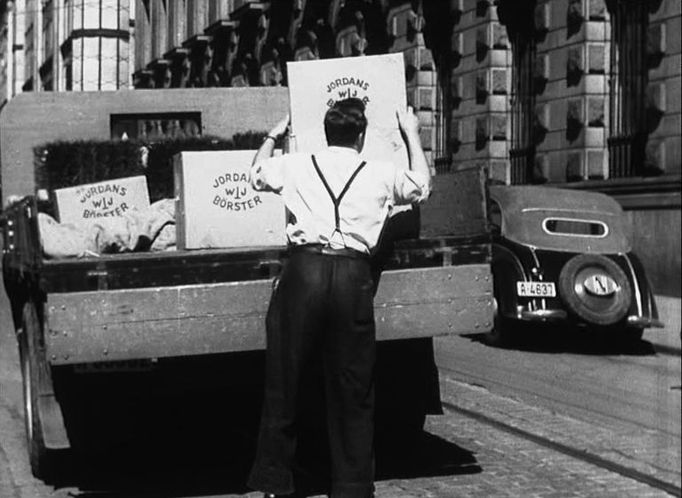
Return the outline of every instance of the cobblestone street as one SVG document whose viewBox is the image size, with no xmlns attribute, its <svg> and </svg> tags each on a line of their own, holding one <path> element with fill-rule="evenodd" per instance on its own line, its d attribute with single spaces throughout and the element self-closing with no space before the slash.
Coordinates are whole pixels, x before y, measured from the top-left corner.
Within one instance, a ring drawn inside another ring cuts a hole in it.
<svg viewBox="0 0 682 498">
<path fill-rule="evenodd" d="M 376 498 L 516 497 L 637 497 L 679 496 L 680 474 L 680 446 L 678 440 L 664 439 L 648 433 L 633 434 L 622 428 L 604 429 L 547 410 L 528 406 L 511 399 L 493 394 L 483 389 L 443 378 L 444 402 L 483 413 L 492 420 L 506 419 L 515 428 L 546 439 L 549 444 L 541 444 L 449 409 L 443 416 L 430 416 L 425 431 L 472 455 L 472 462 L 418 453 L 412 457 L 415 462 L 423 458 L 421 466 L 436 475 L 429 477 L 382 479 L 376 485 Z M 620 470 L 657 476 L 678 487 L 677 493 L 670 493 L 606 468 L 612 465 Z M 553 441 L 599 457 L 600 466 L 549 447 Z M 261 498 L 259 493 L 249 493 L 248 498 Z M 434 442 L 426 438 L 424 446 L 433 446 Z"/>
</svg>

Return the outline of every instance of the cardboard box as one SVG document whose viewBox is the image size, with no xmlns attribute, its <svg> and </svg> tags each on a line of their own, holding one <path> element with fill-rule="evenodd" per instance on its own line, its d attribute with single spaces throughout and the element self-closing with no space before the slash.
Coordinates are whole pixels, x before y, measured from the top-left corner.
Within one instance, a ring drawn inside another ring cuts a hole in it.
<svg viewBox="0 0 682 498">
<path fill-rule="evenodd" d="M 293 62 L 287 63 L 291 113 L 291 125 L 293 134 L 292 147 L 301 152 L 313 152 L 327 147 L 323 124 L 325 112 L 335 101 L 350 97 L 357 97 L 365 102 L 368 125 L 366 140 L 362 155 L 368 159 L 390 160 L 398 167 L 408 168 L 407 150 L 401 137 L 395 112 L 406 107 L 405 73 L 403 54 L 382 55 Z"/>
<path fill-rule="evenodd" d="M 149 207 L 150 203 L 146 177 L 142 176 L 136 176 L 59 189 L 54 191 L 57 207 L 59 222 L 64 223 L 94 223 L 110 217 L 118 217 L 122 216 L 132 209 L 144 210 Z"/>
<path fill-rule="evenodd" d="M 224 248 L 277 246 L 286 245 L 284 204 L 280 196 L 272 193 L 254 191 L 249 182 L 249 170 L 256 151 L 216 151 L 182 152 L 174 157 L 177 244 L 178 249 Z"/>
</svg>

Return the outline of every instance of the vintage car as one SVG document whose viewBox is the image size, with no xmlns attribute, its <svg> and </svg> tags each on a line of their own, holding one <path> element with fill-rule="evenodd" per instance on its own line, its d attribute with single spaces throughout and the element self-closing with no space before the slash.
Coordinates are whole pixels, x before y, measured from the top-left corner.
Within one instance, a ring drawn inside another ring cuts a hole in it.
<svg viewBox="0 0 682 498">
<path fill-rule="evenodd" d="M 495 327 L 487 336 L 488 342 L 495 345 L 507 344 L 517 338 L 523 322 L 539 322 L 564 324 L 571 330 L 585 328 L 594 333 L 608 334 L 621 341 L 640 341 L 644 328 L 661 327 L 653 294 L 640 261 L 632 251 L 629 224 L 619 204 L 606 194 L 538 186 L 490 186 L 490 214 L 493 227 L 492 264 L 496 313 Z"/>
</svg>

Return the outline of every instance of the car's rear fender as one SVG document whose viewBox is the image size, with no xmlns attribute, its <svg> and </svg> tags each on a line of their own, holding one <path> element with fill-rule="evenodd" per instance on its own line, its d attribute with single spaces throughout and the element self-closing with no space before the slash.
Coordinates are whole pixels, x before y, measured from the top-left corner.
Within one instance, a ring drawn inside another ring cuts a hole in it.
<svg viewBox="0 0 682 498">
<path fill-rule="evenodd" d="M 523 261 L 517 254 L 507 247 L 497 243 L 493 243 L 492 248 L 492 270 L 494 281 L 494 292 L 497 302 L 497 307 L 498 313 L 511 318 L 516 317 L 517 313 L 518 299 L 516 291 L 516 281 L 524 281 L 529 279 L 529 271 L 527 263 Z M 528 250 L 522 247 L 521 251 Z"/>
<path fill-rule="evenodd" d="M 630 279 L 632 284 L 632 298 L 628 316 L 633 316 L 640 317 L 645 319 L 657 321 L 659 317 L 654 295 L 653 291 L 646 275 L 645 269 L 637 255 L 632 252 L 611 257 L 612 259 L 619 264 L 626 273 Z"/>
<path fill-rule="evenodd" d="M 560 274 L 562 269 L 566 262 L 576 255 L 576 253 L 539 250 L 534 252 L 539 263 L 539 268 L 542 272 L 543 281 L 553 282 L 558 284 Z"/>
</svg>

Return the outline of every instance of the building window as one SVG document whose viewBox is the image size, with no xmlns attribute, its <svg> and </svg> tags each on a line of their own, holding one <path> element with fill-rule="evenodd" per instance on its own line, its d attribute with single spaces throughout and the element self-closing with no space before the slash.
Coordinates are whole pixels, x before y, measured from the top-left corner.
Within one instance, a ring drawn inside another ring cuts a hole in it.
<svg viewBox="0 0 682 498">
<path fill-rule="evenodd" d="M 24 81 L 26 82 L 23 88 L 25 90 L 32 90 L 31 83 L 33 79 L 35 68 L 35 59 L 36 57 L 34 45 L 34 40 L 33 23 L 27 19 L 29 23 L 26 28 L 25 35 L 25 52 Z"/>
<path fill-rule="evenodd" d="M 435 122 L 433 145 L 433 165 L 436 174 L 443 174 L 451 171 L 453 163 L 453 154 L 458 151 L 460 136 L 460 124 L 457 120 L 453 122 L 453 113 L 458 106 L 460 94 L 459 76 L 453 76 L 452 72 L 458 65 L 453 48 L 453 37 L 459 36 L 453 33 L 456 22 L 456 15 L 450 2 L 420 2 L 419 6 L 414 12 L 419 16 L 408 23 L 407 30 L 408 38 L 416 35 L 415 28 L 421 28 L 426 48 L 424 53 L 425 57 L 429 50 L 433 61 L 437 81 L 433 89 L 435 93 L 435 100 L 433 108 L 433 115 Z M 398 32 L 398 17 L 393 17 L 390 37 Z M 421 27 L 420 16 L 423 16 L 424 23 Z"/>
<path fill-rule="evenodd" d="M 72 58 L 70 54 L 64 63 L 64 91 L 73 91 L 73 69 Z"/>
<path fill-rule="evenodd" d="M 112 114 L 110 118 L 111 139 L 120 139 L 124 137 L 128 139 L 136 139 L 157 140 L 167 138 L 191 137 L 202 136 L 201 112 L 179 112 L 177 113 L 152 113 L 130 114 Z"/>
<path fill-rule="evenodd" d="M 64 0 L 62 10 L 64 14 L 63 23 L 64 21 L 64 31 L 66 34 L 66 36 L 73 31 L 74 22 L 73 17 L 73 6 L 71 0 Z"/>
<path fill-rule="evenodd" d="M 152 32 L 151 25 L 151 13 L 149 0 L 142 0 L 136 4 L 135 35 L 135 49 L 134 53 L 135 61 L 135 70 L 138 76 L 144 71 L 147 64 L 151 59 Z"/>
<path fill-rule="evenodd" d="M 435 112 L 436 128 L 436 140 L 434 154 L 434 167 L 437 174 L 447 173 L 451 170 L 453 149 L 451 146 L 452 140 L 449 119 L 452 114 L 451 98 L 449 90 L 450 88 L 450 71 L 442 71 L 439 75 L 440 82 L 436 87 L 436 108 Z"/>
<path fill-rule="evenodd" d="M 536 126 L 535 119 L 536 90 L 535 67 L 537 51 L 536 33 L 534 17 L 536 2 L 532 0 L 521 3 L 514 2 L 513 8 L 508 1 L 506 8 L 512 8 L 512 12 L 507 13 L 507 28 L 510 40 L 512 52 L 511 139 L 510 158 L 510 184 L 524 184 L 533 182 L 533 173 L 536 149 L 535 130 Z"/>
<path fill-rule="evenodd" d="M 54 41 L 53 20 L 53 4 L 52 0 L 44 2 L 42 10 L 42 19 L 43 55 L 43 59 L 46 60 L 50 58 L 53 54 Z"/>
<path fill-rule="evenodd" d="M 634 176 L 643 174 L 647 135 L 646 122 L 645 95 L 648 77 L 648 69 L 646 63 L 646 37 L 648 22 L 647 3 L 636 0 L 623 0 L 611 3 L 612 34 L 610 78 L 610 136 L 608 140 L 609 156 L 609 176 L 613 178 Z"/>
</svg>

